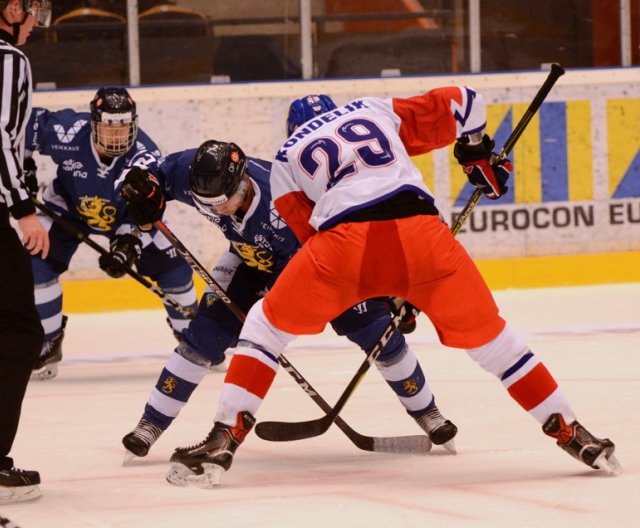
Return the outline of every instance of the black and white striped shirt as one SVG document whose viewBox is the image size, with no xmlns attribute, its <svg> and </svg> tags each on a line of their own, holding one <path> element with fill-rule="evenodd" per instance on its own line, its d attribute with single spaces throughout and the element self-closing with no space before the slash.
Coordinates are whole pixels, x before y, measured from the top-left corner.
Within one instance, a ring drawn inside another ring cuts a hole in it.
<svg viewBox="0 0 640 528">
<path fill-rule="evenodd" d="M 22 184 L 22 165 L 24 154 L 25 130 L 31 111 L 32 81 L 30 64 L 26 56 L 10 43 L 14 41 L 9 33 L 0 30 L 0 149 L 0 204 L 5 203 L 14 218 L 20 218 L 36 212 L 28 193 Z"/>
</svg>

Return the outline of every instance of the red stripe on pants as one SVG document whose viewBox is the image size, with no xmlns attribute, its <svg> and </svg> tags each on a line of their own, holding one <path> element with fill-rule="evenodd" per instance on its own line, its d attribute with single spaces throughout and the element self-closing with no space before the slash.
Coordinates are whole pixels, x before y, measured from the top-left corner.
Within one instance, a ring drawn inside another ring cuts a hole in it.
<svg viewBox="0 0 640 528">
<path fill-rule="evenodd" d="M 274 369 L 255 358 L 243 355 L 234 355 L 230 363 L 225 379 L 225 383 L 234 384 L 263 399 L 268 391 L 272 383 L 276 373 Z"/>
<path fill-rule="evenodd" d="M 544 401 L 555 391 L 558 386 L 555 380 L 543 364 L 541 362 L 523 377 L 508 388 L 509 394 L 527 411 L 532 409 Z"/>
</svg>

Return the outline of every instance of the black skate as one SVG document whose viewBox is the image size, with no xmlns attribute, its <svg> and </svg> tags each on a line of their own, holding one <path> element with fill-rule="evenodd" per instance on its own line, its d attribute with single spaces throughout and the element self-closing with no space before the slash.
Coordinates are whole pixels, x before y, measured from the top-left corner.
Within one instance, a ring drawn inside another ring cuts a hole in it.
<svg viewBox="0 0 640 528">
<path fill-rule="evenodd" d="M 567 426 L 561 414 L 557 413 L 551 415 L 542 427 L 544 433 L 556 439 L 557 445 L 578 460 L 595 469 L 602 470 L 610 474 L 617 475 L 622 472 L 622 467 L 614 455 L 615 445 L 610 439 L 599 439 L 595 437 L 576 421 Z"/>
<path fill-rule="evenodd" d="M 434 405 L 431 409 L 421 416 L 415 419 L 418 424 L 427 434 L 427 435 L 434 445 L 441 445 L 451 453 L 456 455 L 456 450 L 454 440 L 458 430 L 456 426 L 450 421 L 444 418 L 441 414 L 438 408 Z"/>
<path fill-rule="evenodd" d="M 202 488 L 212 488 L 218 485 L 222 473 L 230 468 L 234 453 L 255 424 L 255 418 L 247 411 L 238 413 L 236 426 L 232 427 L 217 421 L 205 440 L 196 445 L 184 448 L 177 448 L 171 457 L 171 468 L 166 477 L 167 481 L 178 486 L 192 486 Z"/>
<path fill-rule="evenodd" d="M 58 364 L 62 358 L 62 348 L 61 346 L 64 336 L 65 329 L 68 317 L 63 315 L 62 320 L 62 324 L 60 334 L 50 341 L 44 342 L 40 355 L 34 366 L 30 379 L 33 380 L 41 380 L 50 379 L 56 377 L 58 372 Z"/>
<path fill-rule="evenodd" d="M 21 528 L 6 517 L 0 516 L 0 527 L 7 528 Z"/>
<path fill-rule="evenodd" d="M 164 430 L 146 419 L 142 418 L 137 425 L 135 429 L 123 437 L 122 442 L 127 451 L 123 465 L 127 465 L 134 460 L 135 457 L 145 457 L 148 453 L 150 448 L 156 441 L 164 431 Z"/>
<path fill-rule="evenodd" d="M 36 471 L 23 470 L 14 468 L 0 470 L 0 504 L 5 504 L 22 501 L 26 501 L 38 498 L 42 495 L 38 486 L 40 483 L 40 474 Z"/>
</svg>

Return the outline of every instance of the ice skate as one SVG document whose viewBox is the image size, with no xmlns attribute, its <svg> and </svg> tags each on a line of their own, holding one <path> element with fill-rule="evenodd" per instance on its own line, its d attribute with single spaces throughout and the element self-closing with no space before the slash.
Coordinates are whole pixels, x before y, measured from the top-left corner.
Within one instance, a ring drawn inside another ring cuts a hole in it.
<svg viewBox="0 0 640 528">
<path fill-rule="evenodd" d="M 162 429 L 146 419 L 142 418 L 137 425 L 134 430 L 129 433 L 122 438 L 122 442 L 127 451 L 122 465 L 128 465 L 137 457 L 145 457 L 148 453 L 150 448 L 163 433 Z"/>
<path fill-rule="evenodd" d="M 557 445 L 578 460 L 595 469 L 600 470 L 612 475 L 618 475 L 622 473 L 622 467 L 614 455 L 615 445 L 610 439 L 599 439 L 595 437 L 576 421 L 566 425 L 561 414 L 557 413 L 551 415 L 542 427 L 544 433 L 557 440 Z"/>
<path fill-rule="evenodd" d="M 62 358 L 62 349 L 61 345 L 63 340 L 67 320 L 67 316 L 63 316 L 60 334 L 50 341 L 45 341 L 42 348 L 40 355 L 33 368 L 30 379 L 33 380 L 44 380 L 56 377 L 58 373 L 58 364 Z"/>
<path fill-rule="evenodd" d="M 6 517 L 0 516 L 0 527 L 7 528 L 21 528 Z"/>
<path fill-rule="evenodd" d="M 255 419 L 249 412 L 240 412 L 237 417 L 236 427 L 232 427 L 217 421 L 205 440 L 196 445 L 184 448 L 177 448 L 170 459 L 171 467 L 166 477 L 167 481 L 175 485 L 185 487 L 190 486 L 202 488 L 212 488 L 218 485 L 222 474 L 230 468 L 235 451 L 255 424 Z"/>
<path fill-rule="evenodd" d="M 441 445 L 452 454 L 456 454 L 456 449 L 454 439 L 457 433 L 458 429 L 453 423 L 442 416 L 438 408 L 434 405 L 433 407 L 415 420 L 426 433 L 434 445 Z"/>
<path fill-rule="evenodd" d="M 0 504 L 7 504 L 16 502 L 27 501 L 39 498 L 42 494 L 39 488 L 40 480 L 39 472 L 12 468 L 0 470 Z"/>
</svg>

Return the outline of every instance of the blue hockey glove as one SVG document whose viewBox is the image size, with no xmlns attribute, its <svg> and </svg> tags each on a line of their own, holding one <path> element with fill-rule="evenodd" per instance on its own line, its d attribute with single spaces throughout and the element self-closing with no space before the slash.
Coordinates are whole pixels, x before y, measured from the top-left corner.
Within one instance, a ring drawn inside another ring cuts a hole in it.
<svg viewBox="0 0 640 528">
<path fill-rule="evenodd" d="M 122 277 L 135 261 L 140 257 L 142 244 L 136 236 L 128 234 L 118 235 L 110 242 L 110 251 L 104 254 L 99 257 L 99 267 L 111 277 L 116 278 Z"/>
<path fill-rule="evenodd" d="M 500 160 L 492 165 L 490 161 L 495 143 L 486 133 L 481 142 L 474 145 L 463 142 L 468 138 L 459 138 L 454 148 L 454 155 L 461 165 L 470 183 L 481 190 L 485 196 L 493 200 L 499 198 L 507 192 L 508 188 L 506 184 L 512 170 L 512 164 L 508 159 Z"/>
</svg>

